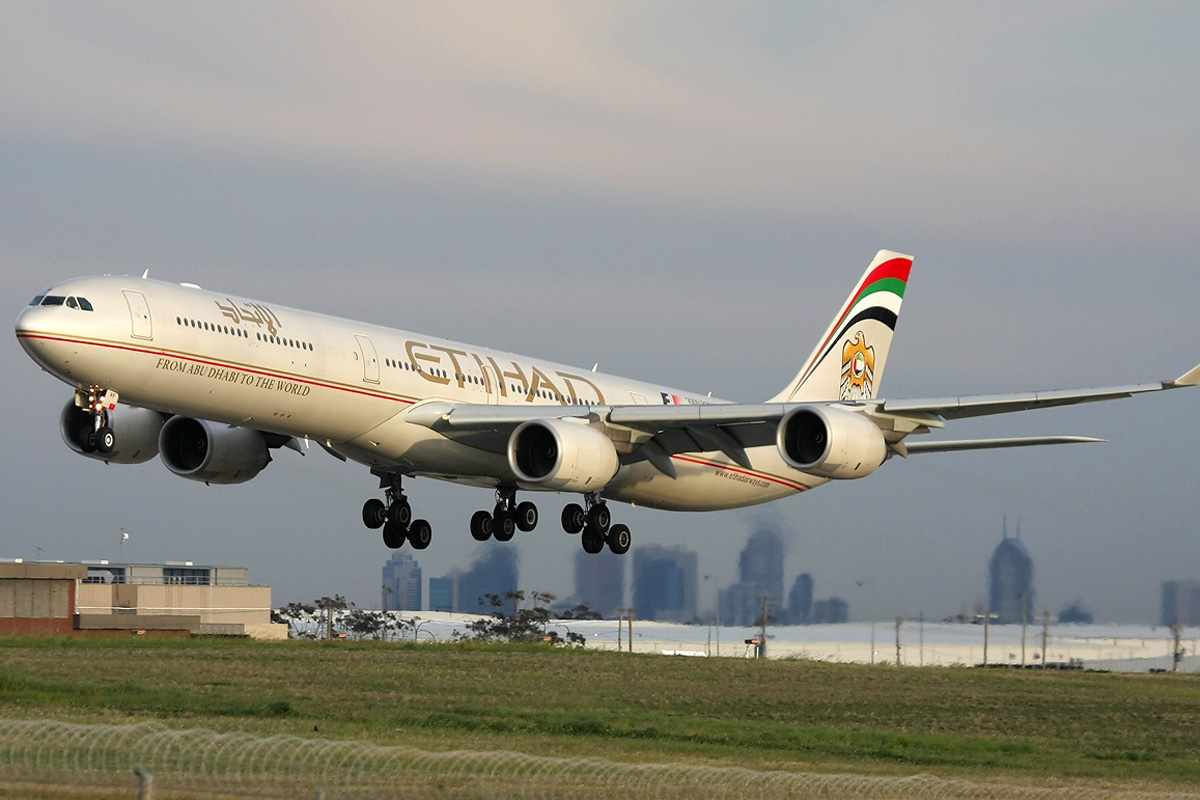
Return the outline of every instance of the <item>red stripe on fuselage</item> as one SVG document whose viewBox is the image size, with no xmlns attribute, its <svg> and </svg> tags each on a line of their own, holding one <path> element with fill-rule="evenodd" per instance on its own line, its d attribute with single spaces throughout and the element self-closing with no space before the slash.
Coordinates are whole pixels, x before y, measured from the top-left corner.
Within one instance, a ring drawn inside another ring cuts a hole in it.
<svg viewBox="0 0 1200 800">
<path fill-rule="evenodd" d="M 298 377 L 289 374 L 251 368 L 227 362 L 180 354 L 176 352 L 109 343 L 91 341 L 69 337 L 44 334 L 36 334 L 18 331 L 16 335 L 20 338 L 47 340 L 78 344 L 145 354 L 168 358 L 174 358 L 201 364 L 220 367 L 242 372 L 347 392 L 405 404 L 412 404 L 416 401 L 374 392 L 367 390 L 341 386 L 317 380 Z"/>
<path fill-rule="evenodd" d="M 733 465 L 717 462 L 680 454 L 673 454 L 671 458 L 698 465 L 711 467 L 769 481 L 798 491 L 807 491 L 810 487 L 767 473 L 744 469 Z"/>
</svg>

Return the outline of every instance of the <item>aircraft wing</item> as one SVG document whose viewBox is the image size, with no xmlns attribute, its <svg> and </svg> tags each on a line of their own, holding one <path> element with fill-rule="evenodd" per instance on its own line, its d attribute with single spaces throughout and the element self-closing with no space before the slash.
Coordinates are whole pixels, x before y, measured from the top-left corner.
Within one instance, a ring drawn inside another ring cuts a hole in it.
<svg viewBox="0 0 1200 800">
<path fill-rule="evenodd" d="M 745 448 L 774 444 L 779 420 L 790 410 L 809 403 L 714 404 L 684 405 L 551 406 L 459 404 L 437 401 L 413 408 L 406 419 L 483 449 L 503 453 L 511 431 L 526 421 L 551 418 L 579 418 L 605 425 L 626 462 L 648 460 L 666 474 L 675 473 L 669 456 L 687 452 L 722 452 L 735 463 L 750 467 Z M 864 411 L 892 435 L 893 448 L 899 455 L 1025 446 L 1098 442 L 1102 440 L 1075 436 L 1052 436 L 918 442 L 901 442 L 905 436 L 943 427 L 944 421 L 1109 400 L 1200 384 L 1200 364 L 1174 380 L 1098 388 L 908 400 L 828 402 Z"/>
</svg>

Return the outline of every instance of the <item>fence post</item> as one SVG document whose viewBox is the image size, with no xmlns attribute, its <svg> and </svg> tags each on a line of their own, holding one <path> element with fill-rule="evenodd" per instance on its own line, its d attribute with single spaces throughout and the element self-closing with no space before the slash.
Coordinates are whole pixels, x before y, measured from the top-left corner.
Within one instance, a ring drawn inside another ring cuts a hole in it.
<svg viewBox="0 0 1200 800">
<path fill-rule="evenodd" d="M 153 800 L 153 774 L 141 767 L 137 767 L 133 771 L 137 781 L 137 800 Z"/>
</svg>

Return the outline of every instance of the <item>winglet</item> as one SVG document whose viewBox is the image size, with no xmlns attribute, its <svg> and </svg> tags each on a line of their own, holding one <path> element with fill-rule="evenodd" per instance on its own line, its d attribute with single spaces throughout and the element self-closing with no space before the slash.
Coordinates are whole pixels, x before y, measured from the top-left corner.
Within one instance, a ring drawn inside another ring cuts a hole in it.
<svg viewBox="0 0 1200 800">
<path fill-rule="evenodd" d="M 1177 386 L 1191 386 L 1200 385 L 1200 363 L 1178 378 L 1173 383 Z"/>
</svg>

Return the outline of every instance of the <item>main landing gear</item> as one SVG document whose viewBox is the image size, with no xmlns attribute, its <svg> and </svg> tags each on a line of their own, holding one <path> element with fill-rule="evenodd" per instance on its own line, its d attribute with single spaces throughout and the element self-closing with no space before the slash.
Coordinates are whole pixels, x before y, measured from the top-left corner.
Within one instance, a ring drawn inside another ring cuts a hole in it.
<svg viewBox="0 0 1200 800">
<path fill-rule="evenodd" d="M 583 550 L 590 554 L 598 554 L 607 545 L 612 553 L 619 555 L 627 553 L 631 546 L 632 538 L 630 529 L 624 524 L 611 525 L 611 515 L 605 502 L 592 493 L 585 496 L 586 508 L 572 502 L 563 508 L 561 520 L 563 529 L 569 534 L 582 534 L 581 543 Z"/>
<path fill-rule="evenodd" d="M 428 547 L 432 538 L 432 526 L 424 519 L 413 520 L 412 508 L 401 487 L 402 475 L 391 473 L 381 473 L 379 486 L 385 490 L 386 502 L 375 498 L 368 499 L 363 505 L 362 518 L 365 526 L 371 529 L 382 529 L 382 538 L 386 547 L 397 550 L 407 541 L 411 543 L 414 549 L 422 550 Z"/>
<path fill-rule="evenodd" d="M 91 387 L 88 391 L 77 390 L 75 400 L 76 406 L 89 412 L 93 418 L 93 427 L 83 438 L 81 446 L 85 452 L 96 452 L 107 455 L 116 451 L 117 441 L 111 422 L 111 414 L 115 411 L 118 401 L 118 392 L 100 387 Z"/>
<path fill-rule="evenodd" d="M 517 503 L 515 497 L 515 488 L 501 488 L 496 491 L 497 501 L 492 511 L 479 510 L 471 518 L 469 527 L 472 537 L 477 541 L 485 541 L 493 536 L 499 541 L 506 542 L 512 539 L 516 530 L 527 532 L 534 530 L 538 522 L 539 514 L 535 504 L 528 501 Z"/>
</svg>

